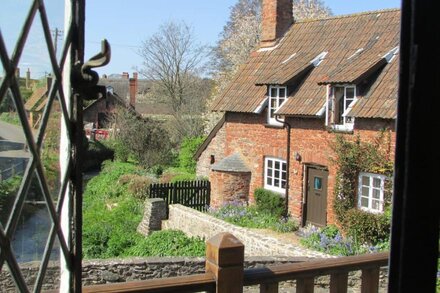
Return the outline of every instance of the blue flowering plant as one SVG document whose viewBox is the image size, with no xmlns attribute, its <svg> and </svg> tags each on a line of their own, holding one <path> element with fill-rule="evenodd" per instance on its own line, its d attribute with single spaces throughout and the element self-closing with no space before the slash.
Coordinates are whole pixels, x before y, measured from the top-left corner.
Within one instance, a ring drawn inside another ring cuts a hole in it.
<svg viewBox="0 0 440 293">
<path fill-rule="evenodd" d="M 208 213 L 215 217 L 235 225 L 243 227 L 251 228 L 270 229 L 275 231 L 284 233 L 296 231 L 298 227 L 297 223 L 289 217 L 281 217 L 265 212 L 260 211 L 256 206 L 248 206 L 238 201 L 233 201 L 217 209 L 209 208 Z"/>
<path fill-rule="evenodd" d="M 382 243 L 374 246 L 360 243 L 353 238 L 349 237 L 343 237 L 338 228 L 334 225 L 330 225 L 323 228 L 318 228 L 309 224 L 308 226 L 301 230 L 301 238 L 300 243 L 309 248 L 332 255 L 345 256 L 367 253 L 372 253 L 386 250 L 389 248 L 387 243 Z"/>
</svg>

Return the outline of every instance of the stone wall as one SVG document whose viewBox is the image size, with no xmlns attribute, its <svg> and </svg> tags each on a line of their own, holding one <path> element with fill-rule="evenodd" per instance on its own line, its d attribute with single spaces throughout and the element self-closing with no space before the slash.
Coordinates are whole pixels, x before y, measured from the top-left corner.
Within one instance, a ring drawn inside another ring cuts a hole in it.
<svg viewBox="0 0 440 293">
<path fill-rule="evenodd" d="M 245 246 L 245 256 L 278 256 L 301 257 L 330 257 L 329 255 L 303 248 L 271 236 L 265 233 L 233 225 L 209 215 L 181 205 L 176 204 L 169 206 L 169 216 L 168 220 L 164 221 L 162 225 L 163 229 L 174 229 L 183 231 L 186 235 L 194 237 L 201 237 L 205 239 L 209 239 L 219 233 L 224 232 L 229 232 L 239 239 Z"/>
<path fill-rule="evenodd" d="M 137 227 L 137 232 L 143 235 L 148 236 L 152 232 L 161 230 L 161 226 L 162 220 L 166 219 L 166 204 L 163 199 L 155 198 L 145 200 L 143 219 Z"/>
<path fill-rule="evenodd" d="M 91 260 L 83 261 L 82 266 L 83 286 L 103 284 L 135 281 L 159 278 L 163 278 L 196 274 L 200 274 L 205 272 L 205 258 L 172 257 L 166 258 L 151 257 L 149 258 L 113 259 L 105 260 Z M 252 268 L 278 264 L 299 262 L 308 260 L 305 258 L 292 258 L 286 257 L 280 258 L 270 257 L 258 258 L 253 257 L 245 259 L 245 268 Z M 49 290 L 58 289 L 60 276 L 58 264 L 50 261 L 42 290 Z M 21 263 L 20 265 L 23 276 L 28 285 L 32 286 L 38 273 L 39 266 L 39 262 Z M 4 267 L 0 273 L 0 292 L 17 292 L 15 284 L 8 270 Z"/>
<path fill-rule="evenodd" d="M 200 274 L 205 272 L 205 262 L 204 258 L 135 258 L 125 259 L 91 260 L 83 261 L 83 286 L 125 282 L 189 275 L 194 274 Z M 307 258 L 278 257 L 246 257 L 244 265 L 246 269 L 275 265 L 307 261 Z M 42 290 L 54 290 L 59 288 L 59 269 L 54 262 L 50 262 Z M 0 273 L 0 292 L 10 293 L 17 292 L 14 282 L 5 266 Z M 24 278 L 29 285 L 33 284 L 38 273 L 39 265 L 37 262 L 20 264 Z M 361 275 L 359 271 L 349 273 L 349 277 L 348 286 L 355 292 L 359 292 L 361 281 Z M 315 277 L 315 287 L 328 289 L 329 285 L 329 276 Z M 387 284 L 387 270 L 383 268 L 380 275 L 380 288 L 379 292 L 386 292 Z M 287 289 L 280 292 L 290 292 L 295 285 L 294 281 L 280 283 L 280 288 Z M 244 292 L 258 292 L 253 289 L 246 287 Z"/>
</svg>

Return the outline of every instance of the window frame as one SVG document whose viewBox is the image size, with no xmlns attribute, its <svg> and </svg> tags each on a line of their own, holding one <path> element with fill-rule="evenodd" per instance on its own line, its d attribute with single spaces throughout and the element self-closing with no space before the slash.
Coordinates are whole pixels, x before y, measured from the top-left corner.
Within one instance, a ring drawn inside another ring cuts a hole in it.
<svg viewBox="0 0 440 293">
<path fill-rule="evenodd" d="M 332 128 L 336 130 L 345 131 L 352 131 L 354 126 L 354 117 L 349 117 L 351 121 L 347 121 L 348 116 L 344 116 L 352 106 L 353 106 L 357 99 L 357 89 L 356 85 L 352 84 L 343 84 L 341 85 L 336 85 L 332 86 L 333 105 L 332 110 L 333 119 Z M 339 115 L 341 115 L 342 122 L 336 123 L 336 119 L 335 115 L 337 106 L 339 108 L 339 101 L 336 100 L 335 92 L 337 88 L 343 88 L 344 92 L 342 97 L 343 101 L 343 109 L 339 109 Z M 347 89 L 353 89 L 353 98 L 347 99 Z M 347 100 L 351 100 L 351 102 L 347 107 Z"/>
<path fill-rule="evenodd" d="M 264 164 L 264 183 L 263 185 L 265 189 L 284 194 L 286 190 L 285 188 L 281 187 L 283 182 L 287 183 L 287 161 L 283 159 L 279 158 L 271 157 L 265 157 Z M 272 167 L 270 167 L 271 170 L 272 168 L 272 175 L 269 176 L 269 162 L 270 160 L 272 163 Z M 281 164 L 279 169 L 274 168 L 276 163 L 277 163 Z M 279 171 L 280 172 L 278 177 L 276 178 L 275 175 L 275 171 Z M 272 179 L 272 183 L 268 185 L 268 181 L 269 177 Z M 275 180 L 277 179 L 279 182 L 278 186 L 275 185 Z M 283 173 L 286 175 L 285 179 L 282 178 Z M 284 163 L 285 170 L 283 170 L 283 165 Z"/>
<path fill-rule="evenodd" d="M 357 205 L 359 209 L 376 214 L 383 213 L 384 209 L 384 200 L 385 180 L 388 178 L 384 175 L 379 174 L 364 172 L 360 172 L 358 178 L 358 201 Z M 362 182 L 362 177 L 369 177 L 369 185 L 364 185 Z M 377 199 L 373 197 L 373 190 L 379 190 L 379 198 Z M 380 179 L 380 188 L 374 186 L 374 179 Z M 366 207 L 362 205 L 362 199 L 367 197 L 368 201 L 368 206 Z M 373 208 L 373 201 L 379 200 L 379 208 L 377 209 Z M 362 188 L 368 188 L 368 196 L 364 196 L 362 192 Z"/>
<path fill-rule="evenodd" d="M 288 98 L 287 91 L 287 86 L 270 85 L 268 88 L 268 104 L 267 123 L 270 125 L 276 125 L 281 127 L 282 123 L 276 120 L 274 114 L 274 117 L 271 117 L 272 111 L 273 109 L 273 113 L 277 111 L 282 105 L 282 104 L 286 102 Z M 280 90 L 283 89 L 285 94 L 283 98 L 280 95 Z M 276 96 L 272 96 L 272 90 L 276 88 Z M 275 100 L 276 107 L 272 107 L 272 100 Z M 282 118 L 278 118 L 278 120 L 283 121 L 285 120 Z M 280 103 L 280 98 L 284 100 L 284 101 Z"/>
</svg>

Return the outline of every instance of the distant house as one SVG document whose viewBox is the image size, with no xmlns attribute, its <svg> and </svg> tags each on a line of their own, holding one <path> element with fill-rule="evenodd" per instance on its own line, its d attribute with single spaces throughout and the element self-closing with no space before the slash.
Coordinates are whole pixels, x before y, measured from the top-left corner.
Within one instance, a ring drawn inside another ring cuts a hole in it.
<svg viewBox="0 0 440 293">
<path fill-rule="evenodd" d="M 114 78 L 109 78 L 106 76 L 100 78 L 99 85 L 106 87 L 106 96 L 99 98 L 84 109 L 84 122 L 93 124 L 95 128 L 105 128 L 110 120 L 115 111 L 117 105 L 124 107 L 139 115 L 136 111 L 136 101 L 138 97 L 149 90 L 150 83 L 144 80 L 139 80 L 137 72 L 133 73 L 133 78 L 130 78 L 128 73 L 124 72 L 122 75 Z"/>
<path fill-rule="evenodd" d="M 28 115 L 28 119 L 29 123 L 33 128 L 37 128 L 43 112 L 44 108 L 48 101 L 48 96 L 50 88 L 52 84 L 52 78 L 49 76 L 46 81 L 46 85 L 47 86 L 35 89 L 30 97 L 25 104 L 25 109 Z"/>
<path fill-rule="evenodd" d="M 213 105 L 213 111 L 224 112 L 224 116 L 211 133 L 196 154 L 198 175 L 209 176 L 212 183 L 212 204 L 217 205 L 224 203 L 245 192 L 248 200 L 252 203 L 254 190 L 260 186 L 284 195 L 287 187 L 289 213 L 301 222 L 322 225 L 336 222 L 333 205 L 336 170 L 329 160 L 333 154 L 330 146 L 338 132 L 350 138 L 358 136 L 364 141 L 372 141 L 380 131 L 389 132 L 391 139 L 390 149 L 394 150 L 398 67 L 398 54 L 400 27 L 400 10 L 386 10 L 313 20 L 293 21 L 290 0 L 263 0 L 263 26 L 260 46 L 251 55 Z M 363 185 L 358 197 L 358 207 L 373 212 L 381 212 L 383 199 L 383 176 L 367 173 L 358 175 Z"/>
</svg>

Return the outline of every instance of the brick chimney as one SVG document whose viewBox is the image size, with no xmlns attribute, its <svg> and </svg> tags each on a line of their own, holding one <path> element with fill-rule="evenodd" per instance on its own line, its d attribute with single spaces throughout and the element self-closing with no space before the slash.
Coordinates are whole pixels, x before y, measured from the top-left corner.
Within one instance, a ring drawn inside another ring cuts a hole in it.
<svg viewBox="0 0 440 293">
<path fill-rule="evenodd" d="M 130 106 L 134 109 L 135 109 L 136 99 L 136 95 L 138 91 L 138 74 L 139 73 L 135 72 L 133 73 L 133 77 L 129 79 L 129 88 L 130 102 L 129 100 Z"/>
<path fill-rule="evenodd" d="M 49 93 L 52 83 L 52 76 L 50 75 L 48 75 L 46 79 L 46 88 Z"/>
<path fill-rule="evenodd" d="M 122 79 L 129 79 L 129 73 L 127 72 L 122 72 Z"/>
<path fill-rule="evenodd" d="M 30 89 L 30 85 L 31 73 L 29 67 L 26 72 L 26 89 Z"/>
<path fill-rule="evenodd" d="M 261 36 L 260 47 L 270 47 L 275 45 L 277 40 L 279 40 L 287 31 L 293 22 L 294 21 L 293 16 L 292 0 L 263 0 L 262 13 L 262 31 Z"/>
</svg>

